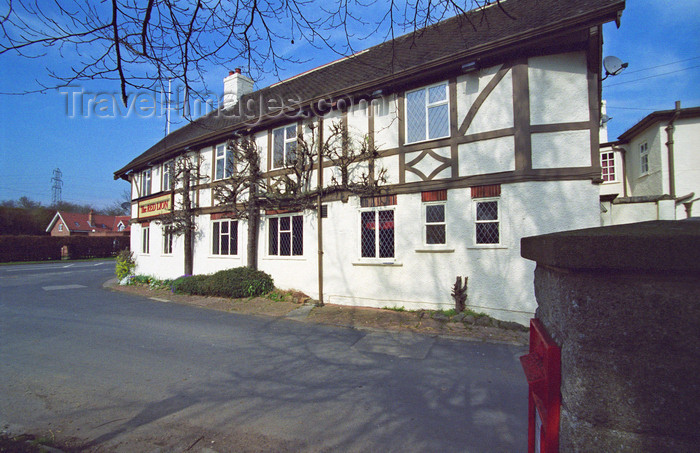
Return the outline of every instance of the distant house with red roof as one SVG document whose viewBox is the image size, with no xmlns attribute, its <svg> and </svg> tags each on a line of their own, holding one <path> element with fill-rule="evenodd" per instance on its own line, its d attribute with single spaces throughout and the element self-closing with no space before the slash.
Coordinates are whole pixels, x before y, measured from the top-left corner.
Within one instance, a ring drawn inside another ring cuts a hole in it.
<svg viewBox="0 0 700 453">
<path fill-rule="evenodd" d="M 46 230 L 52 236 L 129 236 L 130 232 L 130 216 L 118 216 L 96 215 L 91 211 L 88 213 L 72 213 L 57 211 Z"/>
</svg>

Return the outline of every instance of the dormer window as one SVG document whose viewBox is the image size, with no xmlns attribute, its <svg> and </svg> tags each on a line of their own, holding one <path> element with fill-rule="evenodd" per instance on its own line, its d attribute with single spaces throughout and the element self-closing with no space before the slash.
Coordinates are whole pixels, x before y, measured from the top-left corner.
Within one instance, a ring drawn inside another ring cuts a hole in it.
<svg viewBox="0 0 700 453">
<path fill-rule="evenodd" d="M 275 169 L 293 165 L 296 158 L 297 138 L 297 126 L 296 124 L 273 130 L 273 159 L 272 168 Z"/>
</svg>

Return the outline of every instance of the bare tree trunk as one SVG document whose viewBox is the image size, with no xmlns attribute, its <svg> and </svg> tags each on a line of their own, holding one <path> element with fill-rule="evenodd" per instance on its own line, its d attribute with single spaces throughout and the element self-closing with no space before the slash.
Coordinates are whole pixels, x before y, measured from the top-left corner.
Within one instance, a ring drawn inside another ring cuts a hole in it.
<svg viewBox="0 0 700 453">
<path fill-rule="evenodd" d="M 247 266 L 252 269 L 258 270 L 258 247 L 260 214 L 257 201 L 257 196 L 255 192 L 255 187 L 251 187 L 250 201 L 247 208 L 248 211 L 247 218 L 248 225 L 247 226 L 248 235 L 247 250 Z"/>
<path fill-rule="evenodd" d="M 192 234 L 194 230 L 193 225 L 193 216 L 190 195 L 190 170 L 186 168 L 183 174 L 183 210 L 185 213 L 184 252 L 184 271 L 185 275 L 193 275 L 193 241 Z"/>
</svg>

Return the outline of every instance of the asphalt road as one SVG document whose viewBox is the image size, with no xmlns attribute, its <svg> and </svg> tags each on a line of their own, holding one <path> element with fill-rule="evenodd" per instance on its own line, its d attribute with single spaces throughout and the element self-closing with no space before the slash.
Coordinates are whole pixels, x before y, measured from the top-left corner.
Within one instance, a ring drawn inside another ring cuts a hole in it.
<svg viewBox="0 0 700 453">
<path fill-rule="evenodd" d="M 527 442 L 527 386 L 518 361 L 523 347 L 427 337 L 413 334 L 365 331 L 220 312 L 146 299 L 104 289 L 102 284 L 113 276 L 113 262 L 67 262 L 36 265 L 0 266 L 0 427 L 15 433 L 52 434 L 58 439 L 74 439 L 92 451 L 328 451 L 463 452 L 525 451 Z"/>
</svg>

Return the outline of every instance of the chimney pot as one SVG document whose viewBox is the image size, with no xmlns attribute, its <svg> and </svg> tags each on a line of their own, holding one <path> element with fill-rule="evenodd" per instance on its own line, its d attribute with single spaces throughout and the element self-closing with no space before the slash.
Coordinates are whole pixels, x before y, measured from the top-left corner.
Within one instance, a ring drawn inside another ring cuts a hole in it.
<svg viewBox="0 0 700 453">
<path fill-rule="evenodd" d="M 235 68 L 235 73 L 240 74 L 241 74 L 241 68 Z"/>
<path fill-rule="evenodd" d="M 229 70 L 229 76 L 233 75 L 234 73 L 234 71 Z"/>
</svg>

